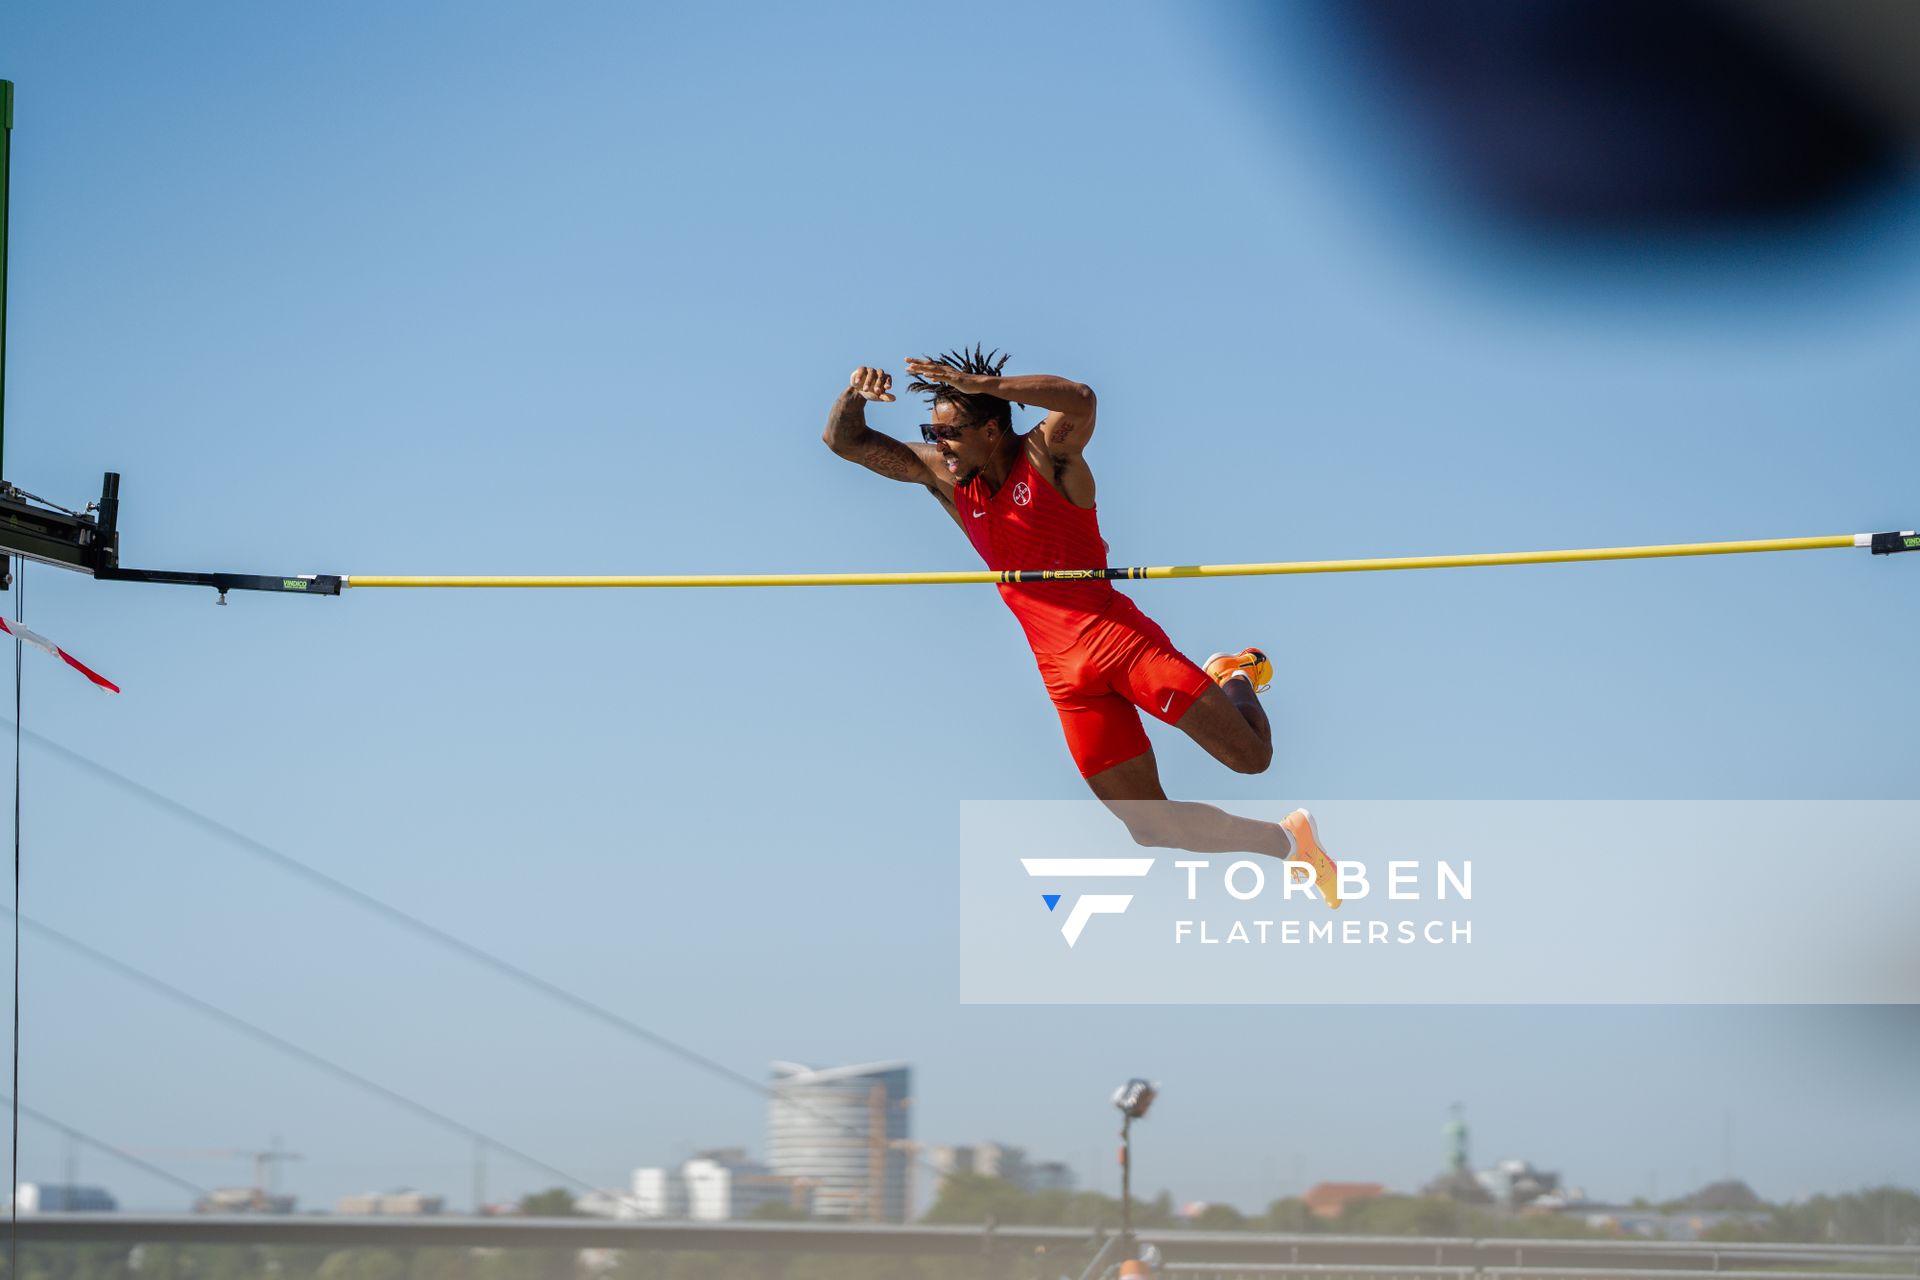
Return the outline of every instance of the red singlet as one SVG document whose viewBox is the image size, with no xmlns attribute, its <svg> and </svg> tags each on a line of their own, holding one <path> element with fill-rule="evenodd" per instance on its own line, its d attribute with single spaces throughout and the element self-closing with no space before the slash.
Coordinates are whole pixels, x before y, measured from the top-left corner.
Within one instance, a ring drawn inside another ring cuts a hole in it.
<svg viewBox="0 0 1920 1280">
<path fill-rule="evenodd" d="M 1162 629 L 1104 580 L 999 584 L 1000 594 L 1021 623 L 1060 718 L 1072 756 L 1084 777 L 1138 757 L 1150 747 L 1136 707 L 1167 723 L 1174 723 L 1213 682 L 1174 648 Z M 1023 439 L 1019 457 L 999 490 L 990 492 L 983 476 L 955 486 L 954 502 L 967 536 L 990 569 L 1096 568 L 1105 565 L 1107 547 L 1098 530 L 1097 508 L 1077 508 L 1033 467 Z"/>
</svg>

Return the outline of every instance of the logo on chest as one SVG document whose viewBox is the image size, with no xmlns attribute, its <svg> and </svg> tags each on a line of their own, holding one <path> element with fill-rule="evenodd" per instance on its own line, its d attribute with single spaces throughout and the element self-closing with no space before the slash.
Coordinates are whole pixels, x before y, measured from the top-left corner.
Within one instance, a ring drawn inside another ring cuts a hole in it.
<svg viewBox="0 0 1920 1280">
<path fill-rule="evenodd" d="M 1012 492 L 1012 497 L 1015 504 L 1023 507 L 1029 505 L 1032 500 L 1032 492 L 1030 487 L 1025 481 L 1015 483 Z"/>
</svg>

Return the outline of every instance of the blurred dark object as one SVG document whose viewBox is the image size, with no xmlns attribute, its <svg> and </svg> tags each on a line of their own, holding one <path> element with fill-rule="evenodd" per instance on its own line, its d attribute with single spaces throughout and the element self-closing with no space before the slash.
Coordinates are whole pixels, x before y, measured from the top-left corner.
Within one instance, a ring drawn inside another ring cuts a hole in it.
<svg viewBox="0 0 1920 1280">
<path fill-rule="evenodd" d="M 1157 1086 L 1144 1079 L 1134 1077 L 1114 1091 L 1112 1102 L 1129 1119 L 1143 1118 L 1157 1096 Z"/>
<path fill-rule="evenodd" d="M 1354 22 L 1439 144 L 1496 205 L 1532 219 L 1602 228 L 1762 221 L 1814 214 L 1891 177 L 1907 161 L 1920 118 L 1920 3 L 1910 0 L 1360 0 L 1332 0 L 1335 12 Z"/>
</svg>

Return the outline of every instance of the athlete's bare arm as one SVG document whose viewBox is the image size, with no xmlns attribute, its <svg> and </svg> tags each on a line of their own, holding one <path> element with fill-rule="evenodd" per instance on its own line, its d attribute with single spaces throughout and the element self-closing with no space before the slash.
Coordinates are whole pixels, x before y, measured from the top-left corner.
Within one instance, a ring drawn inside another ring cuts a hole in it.
<svg viewBox="0 0 1920 1280">
<path fill-rule="evenodd" d="M 866 425 L 864 406 L 867 401 L 892 402 L 891 376 L 876 368 L 864 367 L 854 370 L 847 387 L 836 400 L 822 439 L 836 455 L 890 479 L 922 485 L 934 496 L 957 525 L 961 522 L 952 500 L 953 483 L 930 445 L 902 442 Z"/>
<path fill-rule="evenodd" d="M 925 380 L 943 382 L 966 394 L 986 394 L 1048 410 L 1047 416 L 1026 438 L 1032 463 L 1051 479 L 1056 489 L 1077 506 L 1091 508 L 1095 501 L 1094 479 L 1082 453 L 1094 430 L 1098 401 L 1090 386 L 1054 375 L 987 376 L 964 373 L 947 364 L 923 359 L 906 360 L 908 371 Z"/>
</svg>

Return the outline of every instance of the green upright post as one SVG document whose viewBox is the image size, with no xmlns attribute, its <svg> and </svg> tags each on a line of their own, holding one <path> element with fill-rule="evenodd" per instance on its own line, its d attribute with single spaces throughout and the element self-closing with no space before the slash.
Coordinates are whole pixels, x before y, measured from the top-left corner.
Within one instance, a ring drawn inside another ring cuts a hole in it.
<svg viewBox="0 0 1920 1280">
<path fill-rule="evenodd" d="M 0 479 L 4 479 L 4 424 L 5 402 L 7 261 L 7 245 L 9 237 L 10 157 L 10 136 L 13 125 L 14 84 L 10 81 L 0 79 Z"/>
</svg>

